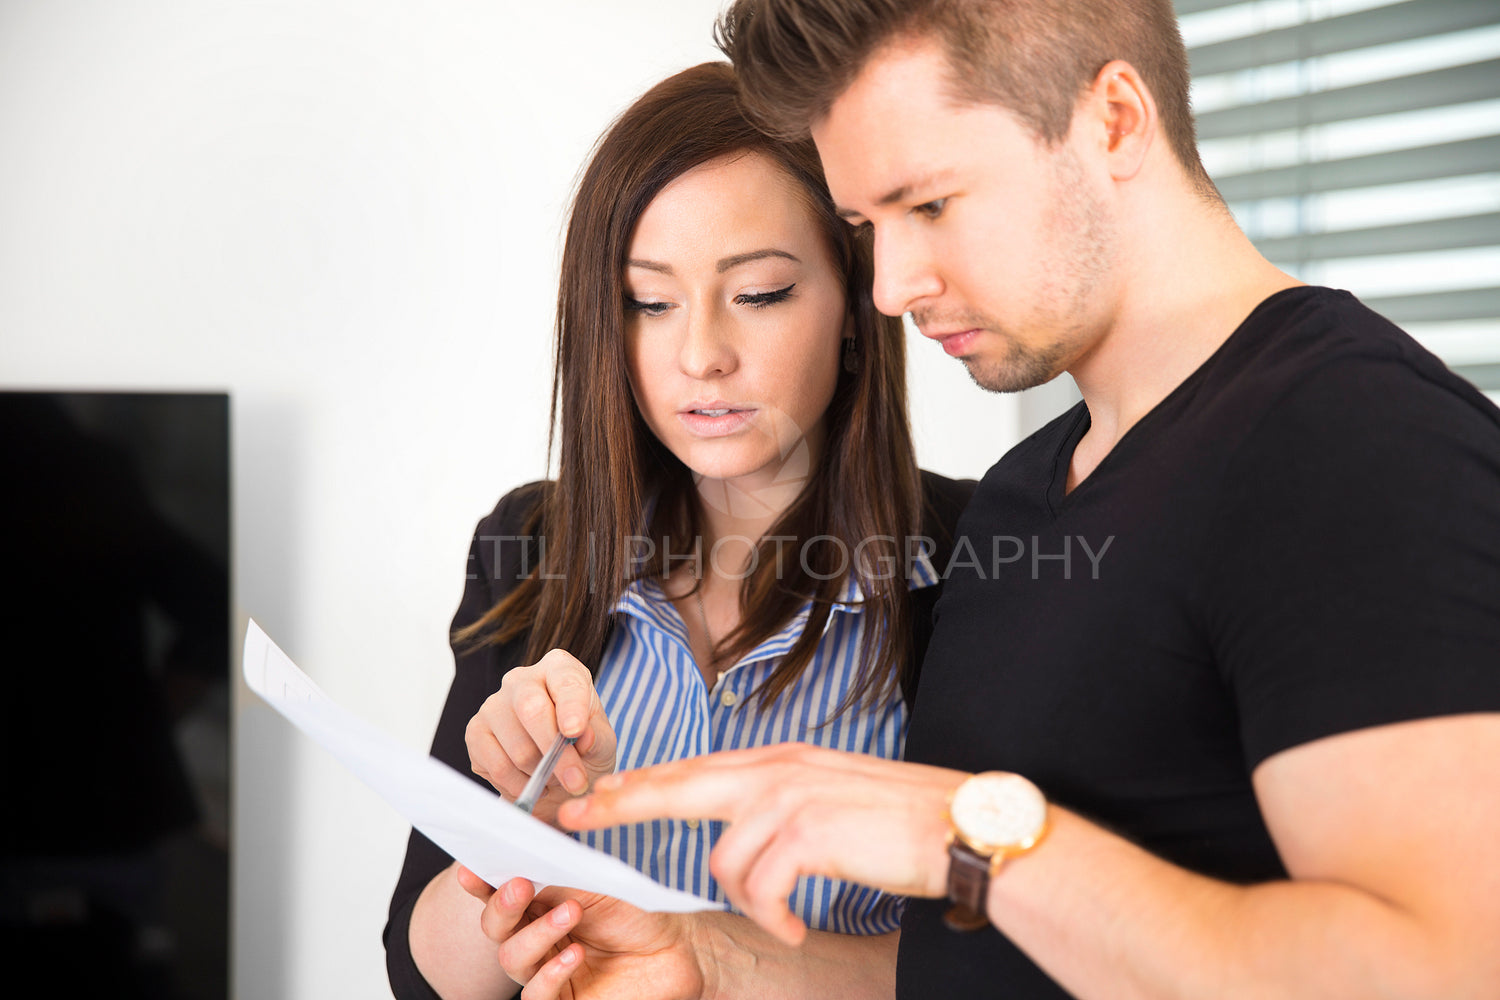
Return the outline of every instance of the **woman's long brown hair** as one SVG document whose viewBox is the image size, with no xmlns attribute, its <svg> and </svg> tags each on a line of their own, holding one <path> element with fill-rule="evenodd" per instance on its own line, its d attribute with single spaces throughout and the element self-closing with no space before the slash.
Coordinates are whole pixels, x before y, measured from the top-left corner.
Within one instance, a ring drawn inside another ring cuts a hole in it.
<svg viewBox="0 0 1500 1000">
<path fill-rule="evenodd" d="M 732 662 L 785 625 L 810 599 L 813 609 L 800 637 L 759 692 L 765 703 L 771 702 L 809 665 L 846 578 L 837 570 L 845 560 L 862 589 L 866 622 L 859 682 L 847 703 L 871 703 L 888 695 L 910 664 L 912 627 L 906 541 L 919 533 L 920 495 L 906 406 L 904 333 L 899 320 L 880 316 L 871 302 L 872 250 L 835 212 L 813 144 L 773 140 L 754 128 L 741 109 L 731 66 L 720 62 L 695 66 L 656 85 L 622 114 L 600 140 L 578 187 L 568 227 L 558 297 L 549 453 L 560 446 L 559 478 L 547 489 L 534 525 L 546 542 L 534 571 L 477 621 L 455 633 L 458 642 L 507 642 L 529 631 L 528 654 L 532 663 L 552 648 L 565 648 L 596 672 L 617 599 L 632 578 L 666 575 L 662 555 L 691 553 L 700 530 L 693 475 L 648 429 L 635 405 L 627 375 L 623 276 L 630 242 L 640 216 L 663 187 L 686 171 L 722 156 L 753 151 L 769 158 L 799 182 L 844 280 L 859 361 L 856 373 L 842 372 L 826 417 L 827 447 L 803 491 L 776 524 L 760 544 L 756 568 L 741 585 L 741 624 L 717 644 L 716 655 Z M 654 540 L 655 556 L 643 560 L 635 539 L 643 535 Z M 778 557 L 776 543 L 799 557 Z"/>
</svg>

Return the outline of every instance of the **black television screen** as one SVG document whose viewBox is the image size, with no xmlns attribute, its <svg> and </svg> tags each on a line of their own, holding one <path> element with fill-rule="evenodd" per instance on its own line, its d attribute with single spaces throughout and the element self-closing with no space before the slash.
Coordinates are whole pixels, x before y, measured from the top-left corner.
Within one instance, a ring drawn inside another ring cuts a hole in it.
<svg viewBox="0 0 1500 1000">
<path fill-rule="evenodd" d="M 5 662 L 3 920 L 13 981 L 24 983 L 30 966 L 47 995 L 203 1000 L 228 996 L 230 556 L 229 417 L 225 394 L 0 392 L 0 562 L 4 580 L 0 616 L 0 657 Z"/>
</svg>

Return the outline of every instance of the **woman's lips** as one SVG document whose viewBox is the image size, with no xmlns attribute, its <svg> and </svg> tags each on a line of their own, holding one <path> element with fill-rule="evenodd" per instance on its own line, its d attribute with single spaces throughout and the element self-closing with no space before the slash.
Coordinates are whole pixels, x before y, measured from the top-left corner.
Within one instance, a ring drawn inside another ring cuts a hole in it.
<svg viewBox="0 0 1500 1000">
<path fill-rule="evenodd" d="M 756 412 L 755 408 L 730 406 L 728 403 L 691 408 L 679 411 L 678 417 L 689 432 L 701 437 L 714 437 L 728 435 L 740 429 L 750 422 Z"/>
</svg>

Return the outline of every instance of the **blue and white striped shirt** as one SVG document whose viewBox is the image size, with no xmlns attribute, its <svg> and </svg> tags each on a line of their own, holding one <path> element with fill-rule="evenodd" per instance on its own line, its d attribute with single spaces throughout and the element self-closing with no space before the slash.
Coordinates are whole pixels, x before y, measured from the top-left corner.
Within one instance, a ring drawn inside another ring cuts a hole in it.
<svg viewBox="0 0 1500 1000">
<path fill-rule="evenodd" d="M 769 707 L 754 694 L 802 633 L 812 605 L 805 605 L 785 627 L 756 646 L 708 688 L 692 654 L 685 623 L 654 579 L 632 582 L 615 606 L 616 621 L 596 678 L 597 691 L 618 739 L 618 769 L 635 769 L 713 752 L 787 742 L 798 742 L 895 759 L 903 754 L 907 711 L 898 691 L 878 707 L 835 714 L 857 677 L 864 622 L 858 584 L 851 578 L 831 610 L 820 644 L 807 668 Z M 726 897 L 708 871 L 708 858 L 722 827 L 721 822 L 661 821 L 578 834 L 583 843 L 620 858 L 662 884 L 727 904 Z M 811 929 L 876 935 L 898 929 L 904 900 L 867 887 L 820 877 L 801 878 L 789 904 Z M 912 565 L 912 588 L 935 585 L 937 574 L 924 556 Z"/>
</svg>

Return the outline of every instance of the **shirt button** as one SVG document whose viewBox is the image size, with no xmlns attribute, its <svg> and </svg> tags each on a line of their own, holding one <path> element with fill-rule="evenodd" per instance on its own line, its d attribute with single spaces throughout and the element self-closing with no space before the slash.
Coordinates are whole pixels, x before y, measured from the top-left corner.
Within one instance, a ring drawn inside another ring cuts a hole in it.
<svg viewBox="0 0 1500 1000">
<path fill-rule="evenodd" d="M 726 688 L 721 693 L 720 698 L 721 704 L 725 707 L 732 707 L 737 703 L 738 699 L 736 693 L 732 690 Z"/>
<path fill-rule="evenodd" d="M 685 821 L 687 827 L 691 830 L 697 830 L 699 825 L 699 821 L 695 819 L 690 819 Z"/>
</svg>

